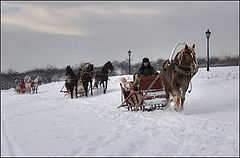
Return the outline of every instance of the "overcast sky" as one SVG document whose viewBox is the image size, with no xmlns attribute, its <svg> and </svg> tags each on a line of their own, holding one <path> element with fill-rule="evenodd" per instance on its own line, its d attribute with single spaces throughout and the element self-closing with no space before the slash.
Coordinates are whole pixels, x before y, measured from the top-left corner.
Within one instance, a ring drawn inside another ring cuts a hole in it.
<svg viewBox="0 0 240 158">
<path fill-rule="evenodd" d="M 101 66 L 109 60 L 111 61 L 116 60 L 120 61 L 128 59 L 128 50 L 132 50 L 131 61 L 133 63 L 140 62 L 143 57 L 149 57 L 150 60 L 155 60 L 159 58 L 168 59 L 174 45 L 178 42 L 187 42 L 189 45 L 196 44 L 196 49 L 197 57 L 206 57 L 206 37 L 205 33 L 209 27 L 212 33 L 210 39 L 210 56 L 217 56 L 219 57 L 229 55 L 234 56 L 239 54 L 239 2 L 172 2 L 129 2 L 79 2 L 12 2 L 1 2 L 1 39 L 2 43 L 1 52 L 1 72 L 5 72 L 10 69 L 20 72 L 37 68 L 45 68 L 48 64 L 62 69 L 67 65 L 73 66 L 85 62 L 90 62 L 97 66 Z"/>
</svg>

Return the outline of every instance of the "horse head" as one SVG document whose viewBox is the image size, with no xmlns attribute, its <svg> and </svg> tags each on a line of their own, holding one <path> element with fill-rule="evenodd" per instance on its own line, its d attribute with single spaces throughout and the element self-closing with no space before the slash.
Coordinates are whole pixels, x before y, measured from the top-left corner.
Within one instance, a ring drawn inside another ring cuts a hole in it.
<svg viewBox="0 0 240 158">
<path fill-rule="evenodd" d="M 66 76 L 71 76 L 71 75 L 73 71 L 70 66 L 71 65 L 67 65 L 66 70 Z"/>
<path fill-rule="evenodd" d="M 89 64 L 87 68 L 88 71 L 90 72 L 94 71 L 94 68 L 93 64 Z"/>
<path fill-rule="evenodd" d="M 27 74 L 24 78 L 24 83 L 28 83 L 32 82 L 32 80 L 30 76 L 28 75 Z"/>
<path fill-rule="evenodd" d="M 181 71 L 182 73 L 186 72 L 185 73 L 195 74 L 198 70 L 199 67 L 197 62 L 195 50 L 195 44 L 192 45 L 192 47 L 189 47 L 186 43 L 184 47 L 184 48 L 181 49 L 180 52 L 178 52 L 174 59 L 174 63 L 176 63 L 178 67 Z"/>
<path fill-rule="evenodd" d="M 41 85 L 42 81 L 42 78 L 39 76 L 38 76 L 34 79 L 34 83 Z"/>
<path fill-rule="evenodd" d="M 71 94 L 71 98 L 73 98 L 73 93 L 74 87 L 77 87 L 77 82 L 78 78 L 77 76 L 71 68 L 70 65 L 67 65 L 66 70 L 66 80 L 65 85 L 67 89 L 68 90 L 69 90 Z M 77 88 L 75 88 L 76 92 L 75 91 L 76 97 L 77 99 Z"/>
<path fill-rule="evenodd" d="M 114 69 L 114 68 L 111 62 L 109 60 L 104 66 L 104 68 L 108 69 L 107 70 L 112 72 Z"/>
</svg>

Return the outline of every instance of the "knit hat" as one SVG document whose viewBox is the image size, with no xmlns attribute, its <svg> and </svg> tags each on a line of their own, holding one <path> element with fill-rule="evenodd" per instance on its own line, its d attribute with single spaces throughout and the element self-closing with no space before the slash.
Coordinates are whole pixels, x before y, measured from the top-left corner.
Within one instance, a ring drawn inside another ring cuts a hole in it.
<svg viewBox="0 0 240 158">
<path fill-rule="evenodd" d="M 142 59 L 142 61 L 143 63 L 148 62 L 149 62 L 149 59 L 145 57 L 145 58 Z"/>
</svg>

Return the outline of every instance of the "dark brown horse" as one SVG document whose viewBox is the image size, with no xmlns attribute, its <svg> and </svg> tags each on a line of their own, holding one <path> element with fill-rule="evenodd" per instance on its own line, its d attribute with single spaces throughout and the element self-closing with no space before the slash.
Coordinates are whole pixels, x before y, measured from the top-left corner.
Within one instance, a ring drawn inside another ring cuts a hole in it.
<svg viewBox="0 0 240 158">
<path fill-rule="evenodd" d="M 86 68 L 81 71 L 83 72 L 79 73 L 79 79 L 83 80 L 82 81 L 85 92 L 85 96 L 87 97 L 88 96 L 88 92 L 89 82 L 90 84 L 91 95 L 93 95 L 93 88 L 92 86 L 93 78 L 95 74 L 94 68 L 93 64 L 88 64 Z"/>
<path fill-rule="evenodd" d="M 167 101 L 167 106 L 169 106 L 170 100 L 170 93 L 174 98 L 174 109 L 177 111 L 181 111 L 183 110 L 183 106 L 185 99 L 186 91 L 188 90 L 189 84 L 194 75 L 197 73 L 199 67 L 196 58 L 195 48 L 195 44 L 193 44 L 190 48 L 186 43 L 184 47 L 180 52 L 178 52 L 175 57 L 174 60 L 166 60 L 162 65 L 160 69 L 160 73 L 161 73 L 163 80 L 163 84 L 165 89 Z"/>
<path fill-rule="evenodd" d="M 78 98 L 77 93 L 77 86 L 78 80 L 77 76 L 71 68 L 70 65 L 67 65 L 66 70 L 66 79 L 65 86 L 68 91 L 70 91 L 71 97 L 72 99 L 73 97 L 73 92 L 75 88 L 75 92 L 76 98 Z"/>
<path fill-rule="evenodd" d="M 102 84 L 103 89 L 103 93 L 106 94 L 107 87 L 108 81 L 108 74 L 113 71 L 114 71 L 114 68 L 111 62 L 109 61 L 106 63 L 105 63 L 100 72 L 98 71 L 96 72 L 95 77 L 95 84 L 94 84 L 96 88 L 98 88 L 98 84 L 100 84 L 100 87 Z"/>
</svg>

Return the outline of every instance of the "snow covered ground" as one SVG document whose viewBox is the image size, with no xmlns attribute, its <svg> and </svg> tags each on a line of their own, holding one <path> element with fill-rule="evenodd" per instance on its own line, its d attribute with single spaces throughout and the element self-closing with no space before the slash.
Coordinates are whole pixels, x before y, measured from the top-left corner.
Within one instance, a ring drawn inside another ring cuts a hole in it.
<svg viewBox="0 0 240 158">
<path fill-rule="evenodd" d="M 157 110 L 151 112 L 133 111 L 129 111 L 125 108 L 116 109 L 121 104 L 120 87 L 118 81 L 119 76 L 110 77 L 109 86 L 106 94 L 103 94 L 101 89 L 95 90 L 93 96 L 76 98 L 72 99 L 59 92 L 65 82 L 56 82 L 39 86 L 39 94 L 25 94 L 19 95 L 15 93 L 13 89 L 5 90 L 1 90 L 1 123 L 2 127 L 1 136 L 1 156 L 239 156 L 239 66 L 233 67 L 221 67 L 211 68 L 208 73 L 205 68 L 201 68 L 192 81 L 193 86 L 192 91 L 186 95 L 185 108 L 182 113 L 175 112 L 171 106 L 167 111 Z M 126 75 L 129 80 L 131 76 Z"/>
</svg>

